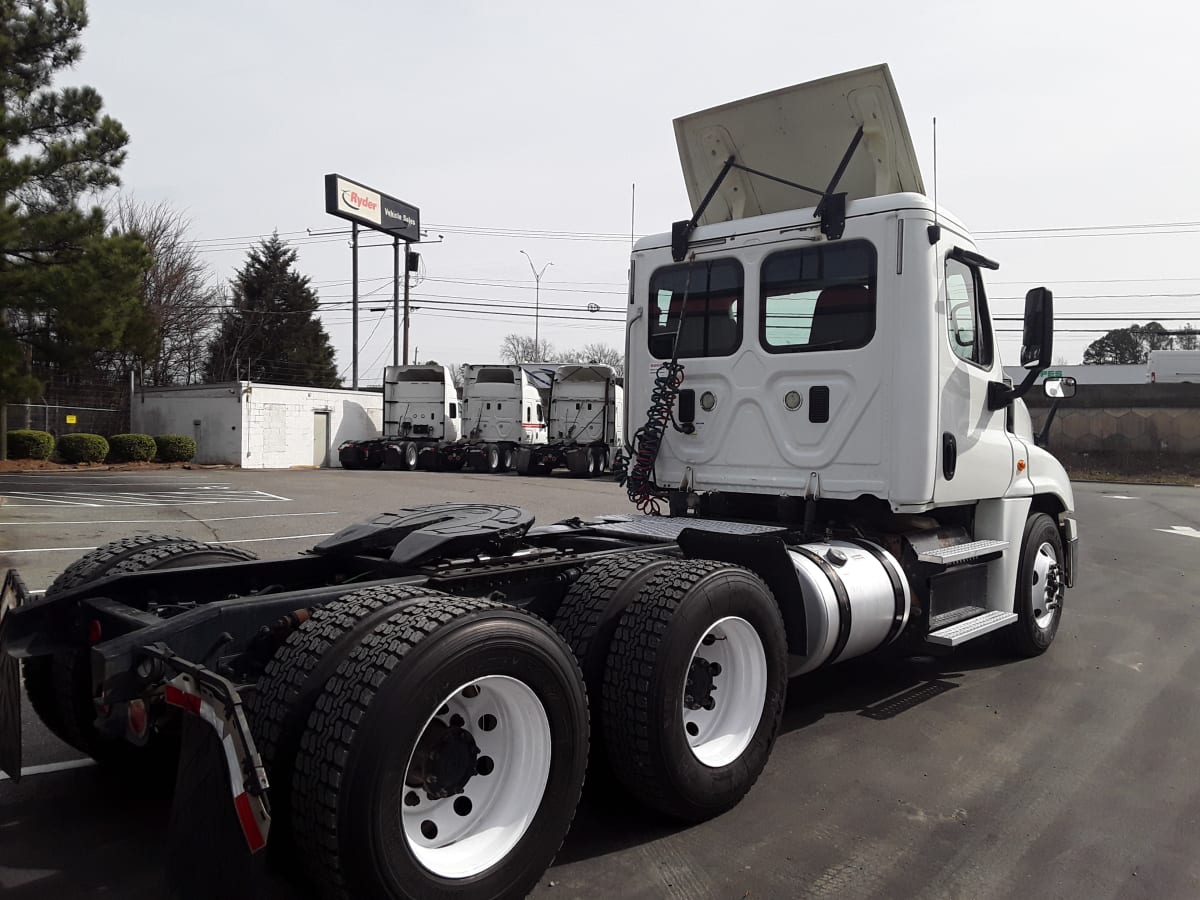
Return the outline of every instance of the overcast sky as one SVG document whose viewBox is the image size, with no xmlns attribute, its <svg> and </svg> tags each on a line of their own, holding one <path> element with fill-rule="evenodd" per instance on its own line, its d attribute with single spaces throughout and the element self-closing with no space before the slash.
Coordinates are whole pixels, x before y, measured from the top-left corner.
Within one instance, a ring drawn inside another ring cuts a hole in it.
<svg viewBox="0 0 1200 900">
<path fill-rule="evenodd" d="M 932 187 L 931 118 L 938 116 L 939 200 L 978 232 L 1188 222 L 1196 225 L 1066 237 L 1063 232 L 978 238 L 982 250 L 1003 264 L 990 280 L 995 314 L 1019 314 L 1025 288 L 1044 283 L 1056 291 L 1059 353 L 1075 363 L 1094 336 L 1066 329 L 1116 327 L 1120 322 L 1065 323 L 1072 315 L 1127 316 L 1132 322 L 1180 315 L 1200 324 L 1200 179 L 1197 175 L 1196 48 L 1200 10 L 1195 4 L 1031 3 L 665 3 L 335 2 L 218 0 L 189 4 L 125 0 L 92 3 L 83 62 L 62 83 L 91 83 L 132 136 L 123 187 L 143 202 L 167 201 L 187 214 L 216 276 L 226 280 L 242 262 L 250 237 L 277 230 L 300 250 L 299 262 L 330 309 L 323 314 L 349 381 L 350 315 L 338 302 L 349 299 L 350 253 L 345 237 L 308 237 L 343 224 L 324 213 L 323 174 L 338 172 L 420 207 L 423 228 L 444 242 L 423 247 L 411 341 L 422 360 L 487 363 L 508 331 L 533 332 L 534 281 L 522 248 L 543 266 L 541 335 L 563 349 L 595 340 L 622 344 L 621 318 L 631 225 L 631 185 L 636 184 L 635 232 L 658 233 L 690 213 L 670 124 L 677 115 L 881 61 L 891 66 L 925 177 Z M 360 382 L 375 383 L 391 354 L 391 313 L 362 313 Z M 360 253 L 364 308 L 390 300 L 391 250 L 377 247 Z M 1017 334 L 1000 340 L 1005 363 L 1015 363 Z M 560 236 L 497 234 L 495 230 L 571 233 Z"/>
</svg>

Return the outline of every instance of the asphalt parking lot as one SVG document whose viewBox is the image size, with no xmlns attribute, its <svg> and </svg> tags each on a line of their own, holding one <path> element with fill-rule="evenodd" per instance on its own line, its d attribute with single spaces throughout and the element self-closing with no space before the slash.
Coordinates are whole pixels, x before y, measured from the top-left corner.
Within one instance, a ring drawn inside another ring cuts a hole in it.
<svg viewBox="0 0 1200 900">
<path fill-rule="evenodd" d="M 1067 596 L 1066 615 L 1053 648 L 1043 657 L 1014 663 L 980 642 L 950 656 L 845 665 L 792 682 L 782 734 L 759 785 L 739 807 L 717 820 L 687 829 L 644 815 L 631 797 L 587 796 L 561 854 L 533 896 L 540 898 L 669 898 L 920 897 L 1200 897 L 1200 501 L 1196 488 L 1078 484 L 1076 497 L 1083 538 L 1081 582 Z M 622 490 L 608 481 L 453 474 L 321 471 L 273 472 L 160 472 L 0 475 L 0 564 L 19 567 L 31 588 L 41 588 L 86 549 L 130 533 L 169 533 L 236 543 L 267 557 L 286 556 L 375 511 L 441 501 L 469 499 L 525 505 L 542 521 L 628 509 Z M 111 781 L 41 729 L 26 711 L 26 773 L 21 785 L 0 780 L 0 892 L 7 898 L 159 898 L 169 798 L 145 783 Z"/>
</svg>

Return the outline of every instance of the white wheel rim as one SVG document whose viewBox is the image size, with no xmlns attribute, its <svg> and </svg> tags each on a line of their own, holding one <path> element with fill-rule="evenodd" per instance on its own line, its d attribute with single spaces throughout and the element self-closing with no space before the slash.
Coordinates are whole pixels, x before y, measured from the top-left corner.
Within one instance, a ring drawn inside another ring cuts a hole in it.
<svg viewBox="0 0 1200 900">
<path fill-rule="evenodd" d="M 467 733 L 478 750 L 474 772 L 458 792 L 445 798 L 431 798 L 415 764 L 417 748 L 410 756 L 399 806 L 405 839 L 418 862 L 433 874 L 448 879 L 470 878 L 498 863 L 510 853 L 528 829 L 540 805 L 548 781 L 551 758 L 551 731 L 544 706 L 530 687 L 517 679 L 496 674 L 465 683 L 449 695 L 421 731 L 424 738 L 432 727 L 444 735 L 459 725 L 456 736 Z"/>
<path fill-rule="evenodd" d="M 1056 550 L 1050 542 L 1043 542 L 1035 554 L 1030 592 L 1033 612 L 1037 626 L 1043 630 L 1048 629 L 1060 612 L 1064 589 Z"/>
<path fill-rule="evenodd" d="M 415 446 L 410 444 L 406 451 L 406 459 L 407 463 L 410 468 L 415 468 L 418 453 Z"/>
<path fill-rule="evenodd" d="M 729 765 L 745 751 L 758 728 L 765 706 L 767 678 L 767 661 L 762 642 L 755 628 L 745 618 L 727 617 L 717 621 L 708 629 L 694 648 L 683 690 L 683 726 L 690 750 L 700 763 L 713 768 Z M 701 673 L 699 681 L 692 677 L 693 669 L 705 665 L 709 667 L 711 691 Z"/>
</svg>

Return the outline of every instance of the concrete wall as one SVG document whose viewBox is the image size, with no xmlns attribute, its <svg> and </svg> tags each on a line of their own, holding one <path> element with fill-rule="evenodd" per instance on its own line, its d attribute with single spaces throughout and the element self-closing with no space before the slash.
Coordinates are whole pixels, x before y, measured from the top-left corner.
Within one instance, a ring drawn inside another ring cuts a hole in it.
<svg viewBox="0 0 1200 900">
<path fill-rule="evenodd" d="M 1079 452 L 1146 453 L 1200 453 L 1200 385 L 1174 384 L 1142 384 L 1138 385 L 1081 386 L 1075 397 L 1060 403 L 1049 437 L 1050 449 Z M 1027 399 L 1036 432 L 1043 426 L 1050 403 L 1039 391 L 1031 391 Z"/>
<path fill-rule="evenodd" d="M 284 468 L 315 465 L 314 449 L 315 413 L 329 413 L 328 465 L 338 467 L 336 448 L 343 440 L 372 438 L 379 435 L 382 423 L 382 393 L 314 389 L 252 384 L 245 396 L 246 433 L 247 438 L 242 465 L 247 468 Z"/>
<path fill-rule="evenodd" d="M 148 389 L 134 396 L 132 420 L 134 432 L 152 435 L 179 434 L 193 437 L 197 442 L 196 462 L 204 464 L 222 464 L 241 465 L 243 440 L 241 386 L 238 382 L 211 385 Z"/>
<path fill-rule="evenodd" d="M 198 447 L 196 462 L 207 464 L 229 464 L 252 468 L 284 468 L 314 465 L 314 413 L 327 412 L 329 416 L 328 466 L 338 466 L 336 447 L 344 440 L 378 437 L 382 422 L 382 395 L 378 393 L 234 382 L 212 385 L 149 389 L 135 399 L 134 426 L 137 432 L 152 434 L 176 433 L 195 437 Z"/>
</svg>

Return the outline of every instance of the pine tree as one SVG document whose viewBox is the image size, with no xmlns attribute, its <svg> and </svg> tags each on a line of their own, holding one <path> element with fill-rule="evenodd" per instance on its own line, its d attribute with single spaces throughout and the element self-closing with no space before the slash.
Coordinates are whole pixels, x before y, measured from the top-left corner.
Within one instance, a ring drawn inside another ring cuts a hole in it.
<svg viewBox="0 0 1200 900">
<path fill-rule="evenodd" d="M 244 379 L 262 382 L 320 387 L 341 387 L 334 360 L 334 350 L 322 323 L 315 315 L 319 307 L 318 298 L 307 277 L 294 270 L 298 254 L 275 234 L 250 250 L 247 261 L 231 283 L 231 305 L 223 312 L 220 330 L 211 346 L 206 375 L 211 382 Z"/>
<path fill-rule="evenodd" d="M 80 372 L 111 351 L 138 350 L 149 337 L 135 289 L 149 262 L 140 237 L 108 233 L 103 209 L 84 202 L 118 183 L 116 171 L 124 160 L 128 135 L 117 120 L 102 114 L 102 99 L 92 87 L 52 87 L 59 71 L 73 65 L 83 53 L 78 39 L 87 22 L 84 0 L 0 0 L 0 314 L 0 407 L 42 390 L 34 370 Z M 0 456 L 4 448 L 0 421 Z"/>
</svg>

